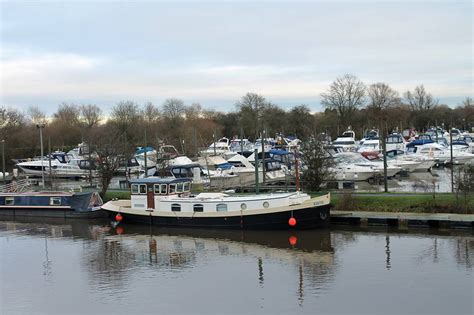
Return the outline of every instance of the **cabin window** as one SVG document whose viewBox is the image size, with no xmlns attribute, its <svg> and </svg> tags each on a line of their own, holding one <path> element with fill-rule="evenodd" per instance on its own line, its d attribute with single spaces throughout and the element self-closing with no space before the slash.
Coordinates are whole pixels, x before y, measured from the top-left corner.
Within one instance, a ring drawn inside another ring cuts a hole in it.
<svg viewBox="0 0 474 315">
<path fill-rule="evenodd" d="M 247 209 L 247 205 L 244 203 L 242 203 L 241 206 L 241 210 L 246 210 Z"/>
<path fill-rule="evenodd" d="M 154 186 L 154 190 L 155 194 L 166 194 L 166 185 L 164 184 L 155 184 Z"/>
<path fill-rule="evenodd" d="M 172 204 L 171 207 L 171 211 L 177 211 L 177 212 L 181 211 L 181 205 L 179 204 Z"/>
<path fill-rule="evenodd" d="M 139 192 L 139 185 L 135 184 L 132 184 L 131 187 L 131 193 L 134 194 L 138 194 Z"/>
<path fill-rule="evenodd" d="M 140 187 L 140 194 L 146 194 L 147 192 L 147 186 L 145 184 L 141 184 Z"/>
<path fill-rule="evenodd" d="M 185 192 L 189 192 L 190 190 L 190 184 L 189 182 L 185 182 L 183 186 L 183 191 Z"/>
<path fill-rule="evenodd" d="M 176 186 L 176 192 L 178 193 L 182 193 L 183 191 L 183 183 L 177 183 Z"/>
<path fill-rule="evenodd" d="M 195 204 L 193 207 L 194 212 L 203 212 L 204 208 L 202 204 Z"/>
<path fill-rule="evenodd" d="M 14 197 L 5 197 L 5 205 L 14 205 Z"/>
<path fill-rule="evenodd" d="M 217 204 L 216 206 L 216 210 L 219 212 L 223 211 L 222 212 L 228 211 L 227 204 Z"/>
<path fill-rule="evenodd" d="M 265 208 L 268 208 L 269 206 L 269 204 L 266 200 L 263 204 L 264 209 Z"/>
<path fill-rule="evenodd" d="M 50 205 L 53 206 L 57 206 L 61 205 L 61 197 L 50 197 Z"/>
<path fill-rule="evenodd" d="M 162 194 L 166 195 L 167 193 L 167 186 L 166 184 L 162 184 L 160 189 L 160 194 Z"/>
<path fill-rule="evenodd" d="M 169 194 L 172 194 L 176 192 L 176 185 L 174 184 L 170 184 L 169 187 Z"/>
</svg>

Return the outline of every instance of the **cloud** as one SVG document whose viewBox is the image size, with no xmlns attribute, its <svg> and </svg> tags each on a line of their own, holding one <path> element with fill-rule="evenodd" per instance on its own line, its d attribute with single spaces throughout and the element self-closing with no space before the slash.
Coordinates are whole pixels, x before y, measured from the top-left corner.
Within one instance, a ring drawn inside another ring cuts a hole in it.
<svg viewBox="0 0 474 315">
<path fill-rule="evenodd" d="M 2 49 L 1 54 L 2 56 L 0 64 L 1 77 L 3 82 L 7 83 L 12 80 L 23 79 L 45 79 L 52 76 L 54 77 L 64 74 L 72 74 L 79 72 L 88 71 L 93 69 L 100 63 L 99 59 L 79 55 L 71 53 L 44 53 L 34 54 L 24 50 L 20 51 L 11 49 Z"/>
</svg>

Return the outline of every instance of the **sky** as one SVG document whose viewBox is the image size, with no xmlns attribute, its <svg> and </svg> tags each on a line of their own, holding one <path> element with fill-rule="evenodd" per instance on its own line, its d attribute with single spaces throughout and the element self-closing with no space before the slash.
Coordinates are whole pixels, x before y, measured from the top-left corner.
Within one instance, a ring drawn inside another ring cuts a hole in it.
<svg viewBox="0 0 474 315">
<path fill-rule="evenodd" d="M 168 97 L 182 98 L 187 104 L 199 102 L 204 108 L 225 111 L 234 110 L 236 102 L 248 92 L 260 93 L 268 100 L 287 109 L 305 103 L 313 111 L 321 111 L 320 96 L 338 76 L 351 72 L 367 84 L 385 82 L 401 93 L 421 84 L 441 103 L 455 106 L 473 94 L 473 4 L 469 1 L 307 1 L 301 2 L 269 1 L 173 2 L 151 1 L 12 1 L 0 0 L 0 105 L 24 110 L 35 105 L 51 115 L 62 102 L 81 104 L 88 103 L 100 105 L 107 113 L 118 101 L 131 100 L 141 104 L 150 101 L 160 106 Z"/>
</svg>

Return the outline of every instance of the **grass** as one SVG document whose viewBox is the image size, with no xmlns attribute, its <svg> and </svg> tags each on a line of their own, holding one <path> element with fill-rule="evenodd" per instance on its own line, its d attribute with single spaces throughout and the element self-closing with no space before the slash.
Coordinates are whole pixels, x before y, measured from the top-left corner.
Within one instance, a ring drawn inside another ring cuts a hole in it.
<svg viewBox="0 0 474 315">
<path fill-rule="evenodd" d="M 126 190 L 128 191 L 108 190 L 110 191 L 107 191 L 103 199 L 104 203 L 111 200 L 115 198 L 120 199 L 130 199 L 130 195 L 131 195 L 130 191 Z"/>
<path fill-rule="evenodd" d="M 434 213 L 451 213 L 474 214 L 474 199 L 472 195 L 465 199 L 463 195 L 459 195 L 457 199 L 455 194 L 438 193 L 434 199 L 432 194 L 416 195 L 405 194 L 398 196 L 395 194 L 377 196 L 360 194 L 355 195 L 349 194 L 332 194 L 331 198 L 334 205 L 334 209 L 342 210 L 365 211 L 396 212 Z"/>
</svg>

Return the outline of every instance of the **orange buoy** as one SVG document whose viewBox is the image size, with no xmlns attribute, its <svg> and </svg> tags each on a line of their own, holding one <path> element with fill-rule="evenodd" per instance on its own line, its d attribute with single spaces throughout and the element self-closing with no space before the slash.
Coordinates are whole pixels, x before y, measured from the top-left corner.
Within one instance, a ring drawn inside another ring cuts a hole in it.
<svg viewBox="0 0 474 315">
<path fill-rule="evenodd" d="M 119 235 L 123 234 L 124 230 L 122 226 L 118 226 L 115 230 L 118 235 Z"/>
<path fill-rule="evenodd" d="M 296 224 L 296 219 L 293 217 L 291 217 L 288 222 L 288 224 L 292 227 L 294 227 Z"/>
<path fill-rule="evenodd" d="M 289 243 L 291 246 L 295 246 L 297 243 L 297 237 L 293 235 L 289 237 Z"/>
<path fill-rule="evenodd" d="M 119 222 L 121 222 L 123 218 L 121 214 L 119 213 L 115 216 L 115 220 Z"/>
</svg>

